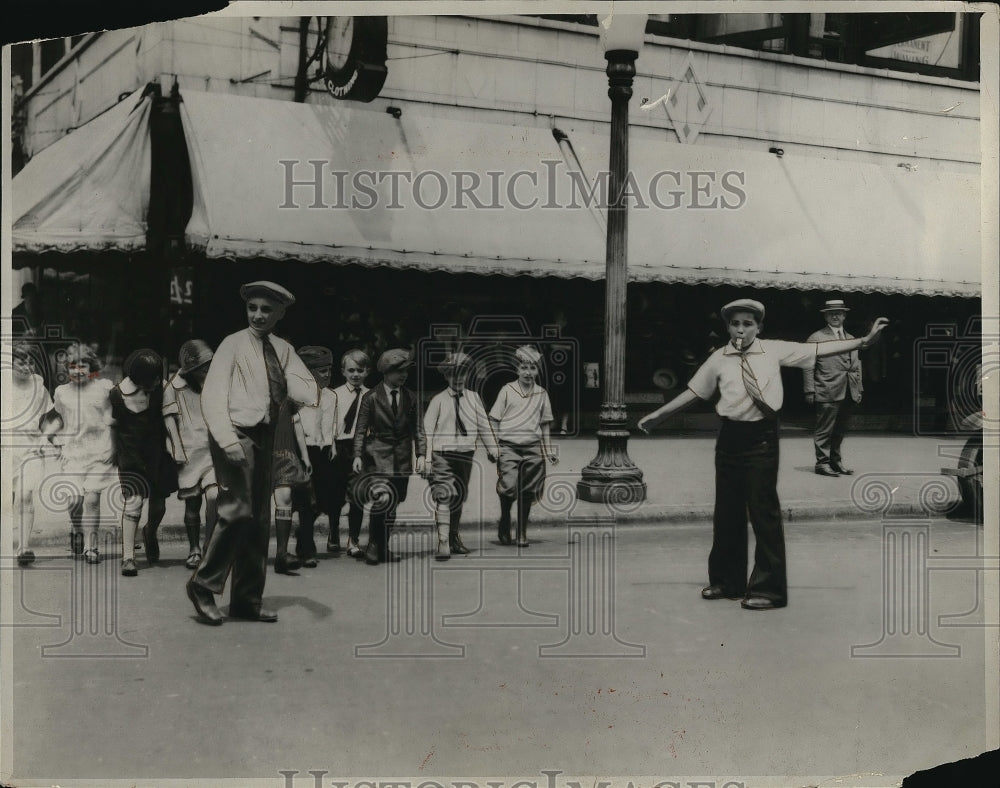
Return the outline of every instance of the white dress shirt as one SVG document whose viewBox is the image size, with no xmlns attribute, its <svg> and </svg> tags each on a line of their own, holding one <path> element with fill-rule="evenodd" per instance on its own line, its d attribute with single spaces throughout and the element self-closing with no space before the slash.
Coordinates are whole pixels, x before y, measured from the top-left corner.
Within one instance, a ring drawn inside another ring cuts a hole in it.
<svg viewBox="0 0 1000 788">
<path fill-rule="evenodd" d="M 427 441 L 427 456 L 434 451 L 474 451 L 478 439 L 493 456 L 498 455 L 498 447 L 484 406 L 478 393 L 467 389 L 462 392 L 458 402 L 458 411 L 466 431 L 465 436 L 459 432 L 455 417 L 456 409 L 455 404 L 456 392 L 450 387 L 432 397 L 424 415 L 424 429 Z"/>
</svg>

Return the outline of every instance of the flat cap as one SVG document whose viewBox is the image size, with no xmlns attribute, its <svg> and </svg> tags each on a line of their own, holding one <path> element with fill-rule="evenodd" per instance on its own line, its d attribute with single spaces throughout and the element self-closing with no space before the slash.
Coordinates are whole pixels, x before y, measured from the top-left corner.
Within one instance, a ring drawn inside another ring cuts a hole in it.
<svg viewBox="0 0 1000 788">
<path fill-rule="evenodd" d="M 414 363 L 410 351 L 400 348 L 396 348 L 387 350 L 381 354 L 377 362 L 377 369 L 379 373 L 383 373 L 410 366 Z"/>
<path fill-rule="evenodd" d="M 756 315 L 758 321 L 763 321 L 765 313 L 765 307 L 761 302 L 751 299 L 737 299 L 723 306 L 721 310 L 721 315 L 724 320 L 728 320 L 730 315 L 734 312 L 741 311 L 745 311 L 750 312 Z"/>
<path fill-rule="evenodd" d="M 316 369 L 333 365 L 333 354 L 331 349 L 323 346 L 307 345 L 299 348 L 297 353 L 302 360 L 309 369 Z"/>
<path fill-rule="evenodd" d="M 283 306 L 288 306 L 294 304 L 296 299 L 292 293 L 285 288 L 273 282 L 264 280 L 260 280 L 244 284 L 240 288 L 240 294 L 244 301 L 248 300 L 253 297 L 266 297 L 275 301 Z"/>
</svg>

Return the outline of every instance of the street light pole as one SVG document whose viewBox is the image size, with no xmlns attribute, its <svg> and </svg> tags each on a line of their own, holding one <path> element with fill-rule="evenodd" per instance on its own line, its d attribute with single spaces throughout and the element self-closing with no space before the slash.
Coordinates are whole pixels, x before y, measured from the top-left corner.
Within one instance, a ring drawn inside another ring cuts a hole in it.
<svg viewBox="0 0 1000 788">
<path fill-rule="evenodd" d="M 612 43 L 605 52 L 612 110 L 610 146 L 610 168 L 606 252 L 603 400 L 599 420 L 597 456 L 582 470 L 576 496 L 584 501 L 626 504 L 639 503 L 645 499 L 646 489 L 642 471 L 631 461 L 627 449 L 627 415 L 624 399 L 624 373 L 627 283 L 627 231 L 628 205 L 623 196 L 628 170 L 628 104 L 636 71 L 635 65 L 645 25 L 645 16 L 641 16 L 641 26 L 633 19 L 632 28 L 638 31 L 638 42 L 634 48 L 622 48 Z"/>
</svg>

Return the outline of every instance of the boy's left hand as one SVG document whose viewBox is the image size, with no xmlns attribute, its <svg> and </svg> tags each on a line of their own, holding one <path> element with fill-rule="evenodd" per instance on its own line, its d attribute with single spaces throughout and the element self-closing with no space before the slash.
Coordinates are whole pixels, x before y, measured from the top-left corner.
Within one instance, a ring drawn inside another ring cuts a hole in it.
<svg viewBox="0 0 1000 788">
<path fill-rule="evenodd" d="M 417 456 L 415 462 L 415 471 L 419 474 L 424 475 L 425 471 L 425 464 L 423 456 Z"/>
</svg>

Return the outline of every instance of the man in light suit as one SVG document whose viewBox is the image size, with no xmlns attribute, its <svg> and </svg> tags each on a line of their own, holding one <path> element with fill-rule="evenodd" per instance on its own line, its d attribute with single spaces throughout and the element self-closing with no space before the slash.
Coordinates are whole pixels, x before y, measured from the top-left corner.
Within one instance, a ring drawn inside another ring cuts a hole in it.
<svg viewBox="0 0 1000 788">
<path fill-rule="evenodd" d="M 362 556 L 369 565 L 400 559 L 388 550 L 388 541 L 397 506 L 406 498 L 409 476 L 412 472 L 423 473 L 426 446 L 415 393 L 404 386 L 413 361 L 411 353 L 404 349 L 389 349 L 378 359 L 377 368 L 384 380 L 361 397 L 355 428 L 353 471 L 360 474 L 363 470 L 371 477 L 370 490 L 376 497 L 369 519 L 369 545 Z"/>
<path fill-rule="evenodd" d="M 862 398 L 862 370 L 858 350 L 846 353 L 819 357 L 813 369 L 804 369 L 804 391 L 807 404 L 816 404 L 816 423 L 814 440 L 816 458 L 815 473 L 830 477 L 853 474 L 853 470 L 842 464 L 841 445 L 847 430 L 852 411 Z M 827 300 L 822 310 L 828 325 L 808 336 L 807 342 L 821 342 L 854 338 L 843 328 L 848 309 L 843 300 Z"/>
</svg>

